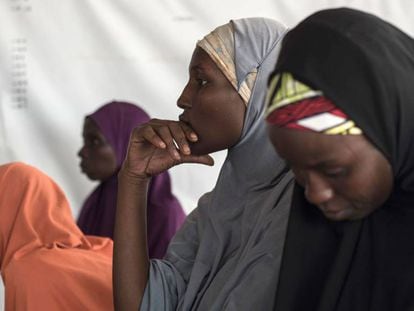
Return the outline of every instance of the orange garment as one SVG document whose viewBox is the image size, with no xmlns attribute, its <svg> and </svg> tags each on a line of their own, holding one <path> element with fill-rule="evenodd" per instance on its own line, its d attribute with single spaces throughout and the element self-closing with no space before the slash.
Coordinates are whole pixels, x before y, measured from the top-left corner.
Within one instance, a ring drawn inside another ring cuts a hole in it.
<svg viewBox="0 0 414 311">
<path fill-rule="evenodd" d="M 67 199 L 61 189 L 47 176 L 35 168 L 22 163 L 13 163 L 0 166 L 0 269 L 5 287 L 5 311 L 21 311 L 31 310 L 36 311 L 63 310 L 113 310 L 112 289 L 112 257 L 113 245 L 111 239 L 85 236 L 75 224 Z"/>
</svg>

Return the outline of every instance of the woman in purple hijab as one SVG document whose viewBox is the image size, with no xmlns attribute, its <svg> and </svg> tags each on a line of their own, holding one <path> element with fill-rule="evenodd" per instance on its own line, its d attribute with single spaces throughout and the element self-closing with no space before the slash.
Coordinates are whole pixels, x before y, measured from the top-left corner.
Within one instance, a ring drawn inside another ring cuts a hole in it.
<svg viewBox="0 0 414 311">
<path fill-rule="evenodd" d="M 81 159 L 80 167 L 89 179 L 101 181 L 99 185 L 86 200 L 81 210 L 78 220 L 78 225 L 85 234 L 101 236 L 113 238 L 114 222 L 118 188 L 117 175 L 126 154 L 131 130 L 138 125 L 146 122 L 150 119 L 147 113 L 137 106 L 126 102 L 113 101 L 101 107 L 95 112 L 85 118 L 83 130 L 84 145 L 77 154 Z M 171 183 L 169 174 L 165 172 L 152 178 L 149 190 L 147 219 L 148 223 L 148 237 L 149 257 L 154 258 L 163 258 L 170 240 L 184 220 L 185 214 L 180 204 L 171 191 Z"/>
</svg>

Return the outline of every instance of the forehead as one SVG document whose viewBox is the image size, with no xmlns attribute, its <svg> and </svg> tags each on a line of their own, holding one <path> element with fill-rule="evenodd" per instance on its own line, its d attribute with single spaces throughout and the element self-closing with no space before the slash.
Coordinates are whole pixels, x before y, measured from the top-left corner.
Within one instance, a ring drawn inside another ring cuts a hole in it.
<svg viewBox="0 0 414 311">
<path fill-rule="evenodd" d="M 221 72 L 218 67 L 209 55 L 201 48 L 197 46 L 194 51 L 190 62 L 189 69 L 191 71 L 201 71 L 213 73 L 218 71 Z"/>
<path fill-rule="evenodd" d="M 100 129 L 94 120 L 88 117 L 86 117 L 84 121 L 83 132 L 84 134 L 88 134 L 103 135 Z"/>
<path fill-rule="evenodd" d="M 287 160 L 290 164 L 305 167 L 309 167 L 354 161 L 360 156 L 366 155 L 369 149 L 374 147 L 365 139 L 363 135 L 329 135 L 313 132 L 302 131 L 290 129 L 279 128 L 275 126 L 269 126 L 269 135 L 272 142 L 280 155 Z"/>
</svg>

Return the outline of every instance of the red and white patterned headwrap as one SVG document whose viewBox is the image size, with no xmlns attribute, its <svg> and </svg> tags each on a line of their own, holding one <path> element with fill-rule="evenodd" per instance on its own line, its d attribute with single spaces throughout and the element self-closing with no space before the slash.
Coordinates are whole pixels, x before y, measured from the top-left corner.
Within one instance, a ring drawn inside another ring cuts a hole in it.
<svg viewBox="0 0 414 311">
<path fill-rule="evenodd" d="M 335 106 L 330 100 L 323 96 L 322 91 L 316 91 L 304 84 L 294 79 L 290 73 L 281 73 L 272 78 L 268 91 L 266 121 L 275 126 L 301 130 L 318 132 L 330 135 L 359 135 L 363 133 L 348 116 L 340 109 Z"/>
</svg>

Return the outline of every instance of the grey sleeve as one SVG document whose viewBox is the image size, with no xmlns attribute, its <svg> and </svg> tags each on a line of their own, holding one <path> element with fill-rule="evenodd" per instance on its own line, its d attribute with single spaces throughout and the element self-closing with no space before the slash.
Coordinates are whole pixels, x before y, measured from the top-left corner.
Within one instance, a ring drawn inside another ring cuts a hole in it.
<svg viewBox="0 0 414 311">
<path fill-rule="evenodd" d="M 185 291 L 186 285 L 184 280 L 174 266 L 169 262 L 165 260 L 161 260 L 153 259 L 150 263 L 149 277 L 142 301 L 140 308 L 141 311 L 168 311 L 176 310 L 179 297 L 182 297 Z"/>
</svg>

